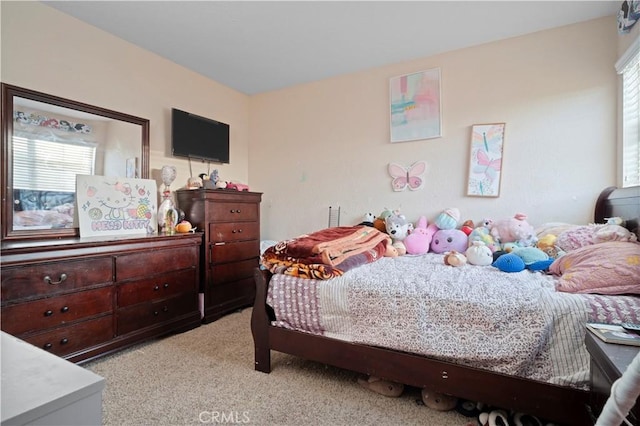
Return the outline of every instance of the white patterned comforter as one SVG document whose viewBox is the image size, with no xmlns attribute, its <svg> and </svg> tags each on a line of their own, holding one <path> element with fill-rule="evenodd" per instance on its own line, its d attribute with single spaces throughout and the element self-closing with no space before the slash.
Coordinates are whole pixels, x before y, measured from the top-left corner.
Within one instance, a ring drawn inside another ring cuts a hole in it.
<svg viewBox="0 0 640 426">
<path fill-rule="evenodd" d="M 504 273 L 491 266 L 473 266 L 453 267 L 444 265 L 443 256 L 431 253 L 425 255 L 388 258 L 349 271 L 340 277 L 329 280 L 311 280 L 282 275 L 273 275 L 266 302 L 274 308 L 276 318 L 273 325 L 309 332 L 343 340 L 425 355 L 450 362 L 561 385 L 584 388 L 588 386 L 589 357 L 584 345 L 585 323 L 589 321 L 640 323 L 640 298 L 629 296 L 604 296 L 555 292 L 553 277 L 537 272 Z"/>
</svg>

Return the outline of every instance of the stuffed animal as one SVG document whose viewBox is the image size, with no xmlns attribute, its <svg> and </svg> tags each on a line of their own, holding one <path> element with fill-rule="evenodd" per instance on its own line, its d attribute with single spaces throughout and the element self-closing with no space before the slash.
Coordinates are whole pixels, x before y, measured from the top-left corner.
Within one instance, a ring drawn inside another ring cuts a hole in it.
<svg viewBox="0 0 640 426">
<path fill-rule="evenodd" d="M 511 252 L 513 253 L 521 258 L 526 266 L 530 265 L 536 262 L 541 261 L 548 260 L 549 256 L 543 251 L 538 248 L 534 247 L 518 247 Z"/>
<path fill-rule="evenodd" d="M 474 224 L 472 220 L 468 220 L 464 221 L 460 229 L 467 235 L 469 236 L 474 229 Z"/>
<path fill-rule="evenodd" d="M 404 215 L 400 214 L 400 212 L 396 210 L 385 218 L 386 231 L 392 239 L 393 245 L 398 250 L 398 254 L 402 255 L 406 254 L 406 247 L 403 242 L 408 235 L 409 225 Z"/>
<path fill-rule="evenodd" d="M 430 247 L 432 252 L 440 254 L 454 250 L 463 253 L 466 251 L 468 244 L 468 237 L 464 232 L 458 229 L 449 229 L 445 230 L 441 229 L 434 234 Z"/>
<path fill-rule="evenodd" d="M 467 263 L 467 259 L 465 255 L 454 250 L 446 253 L 443 260 L 444 260 L 445 265 L 452 266 L 456 267 L 463 266 Z"/>
<path fill-rule="evenodd" d="M 518 256 L 523 260 L 526 269 L 533 271 L 541 271 L 549 269 L 554 260 L 554 259 L 549 257 L 547 253 L 536 247 L 518 247 L 513 250 L 512 253 Z"/>
<path fill-rule="evenodd" d="M 517 243 L 522 246 L 529 246 L 534 245 L 537 241 L 535 230 L 527 221 L 527 216 L 522 213 L 518 213 L 512 218 L 499 220 L 490 225 L 490 233 L 496 242 L 502 245 L 509 242 Z"/>
<path fill-rule="evenodd" d="M 465 254 L 467 258 L 469 264 L 480 266 L 485 266 L 493 264 L 493 254 L 490 248 L 486 246 L 484 242 L 480 241 L 473 241 L 470 246 L 467 250 Z"/>
<path fill-rule="evenodd" d="M 392 258 L 397 257 L 400 255 L 397 248 L 391 243 L 393 242 L 388 242 L 386 245 L 386 250 L 384 256 L 385 257 L 390 257 Z"/>
<path fill-rule="evenodd" d="M 473 243 L 477 241 L 481 242 L 493 252 L 497 251 L 501 247 L 496 243 L 487 226 L 482 225 L 472 230 L 468 237 L 468 244 L 470 248 Z"/>
<path fill-rule="evenodd" d="M 437 227 L 442 230 L 456 229 L 460 218 L 460 211 L 456 208 L 448 208 L 438 215 L 434 222 Z"/>
<path fill-rule="evenodd" d="M 375 218 L 373 224 L 375 228 L 381 232 L 387 232 L 386 227 L 386 219 L 391 213 L 392 212 L 387 209 L 385 209 L 379 216 Z"/>
<path fill-rule="evenodd" d="M 515 254 L 511 253 L 506 253 L 497 258 L 491 265 L 495 267 L 504 272 L 519 272 L 524 270 L 525 266 L 524 261 L 520 257 Z"/>
<path fill-rule="evenodd" d="M 544 252 L 551 258 L 555 259 L 559 257 L 564 253 L 556 244 L 557 236 L 553 234 L 547 234 L 539 238 L 536 247 Z"/>
<path fill-rule="evenodd" d="M 360 225 L 368 226 L 370 227 L 374 227 L 375 215 L 372 213 L 365 213 L 363 217 L 362 223 L 361 221 L 359 224 Z"/>
<path fill-rule="evenodd" d="M 458 402 L 458 398 L 456 397 L 440 393 L 434 392 L 429 391 L 425 389 L 422 389 L 421 394 L 422 400 L 425 405 L 430 408 L 439 411 L 447 411 L 451 410 L 455 408 Z"/>
<path fill-rule="evenodd" d="M 369 379 L 362 378 L 358 378 L 358 383 L 366 389 L 367 389 L 385 396 L 392 397 L 399 397 L 402 393 L 404 389 L 404 385 L 399 383 L 384 380 L 374 376 L 369 376 Z"/>
<path fill-rule="evenodd" d="M 418 255 L 426 253 L 429 251 L 430 246 L 433 236 L 438 229 L 435 224 L 427 225 L 427 219 L 425 216 L 421 216 L 418 221 L 415 227 L 404 240 L 403 242 L 406 248 L 406 253 L 414 255 Z"/>
</svg>

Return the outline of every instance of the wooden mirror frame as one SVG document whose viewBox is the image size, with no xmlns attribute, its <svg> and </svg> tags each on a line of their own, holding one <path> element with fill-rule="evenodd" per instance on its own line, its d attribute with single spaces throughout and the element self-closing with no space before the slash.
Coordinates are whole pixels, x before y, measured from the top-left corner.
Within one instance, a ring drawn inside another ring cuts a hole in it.
<svg viewBox="0 0 640 426">
<path fill-rule="evenodd" d="M 141 139 L 140 178 L 149 179 L 149 120 L 142 118 L 43 93 L 7 84 L 1 82 L 1 96 L 2 114 L 0 118 L 1 135 L 2 141 L 1 160 L 2 186 L 1 190 L 2 204 L 2 240 L 40 239 L 70 237 L 79 237 L 79 228 L 42 229 L 32 230 L 14 230 L 13 199 L 13 171 L 12 150 L 14 103 L 14 97 L 18 97 L 75 110 L 141 126 Z"/>
</svg>

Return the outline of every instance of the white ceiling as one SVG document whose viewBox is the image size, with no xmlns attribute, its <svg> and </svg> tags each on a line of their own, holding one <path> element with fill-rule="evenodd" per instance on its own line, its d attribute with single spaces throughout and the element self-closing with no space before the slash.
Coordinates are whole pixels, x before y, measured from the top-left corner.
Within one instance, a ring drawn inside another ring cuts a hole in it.
<svg viewBox="0 0 640 426">
<path fill-rule="evenodd" d="M 249 95 L 422 57 L 501 39 L 606 16 L 616 15 L 622 1 L 197 1 L 44 1 L 48 5 L 232 88 Z"/>
</svg>

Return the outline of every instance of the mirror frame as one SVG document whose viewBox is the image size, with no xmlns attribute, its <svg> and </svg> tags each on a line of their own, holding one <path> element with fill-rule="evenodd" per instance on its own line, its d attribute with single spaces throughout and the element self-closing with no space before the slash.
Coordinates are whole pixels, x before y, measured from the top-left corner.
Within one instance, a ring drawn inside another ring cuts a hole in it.
<svg viewBox="0 0 640 426">
<path fill-rule="evenodd" d="M 109 118 L 115 120 L 127 122 L 141 126 L 141 145 L 140 178 L 149 179 L 149 131 L 150 125 L 149 120 L 131 115 L 36 91 L 7 84 L 1 82 L 1 98 L 2 112 L 0 120 L 2 147 L 1 155 L 2 181 L 1 195 L 2 199 L 2 240 L 37 239 L 72 237 L 79 237 L 79 228 L 74 228 L 26 230 L 13 231 L 13 181 L 12 146 L 11 142 L 13 133 L 14 97 L 19 97 Z"/>
</svg>

